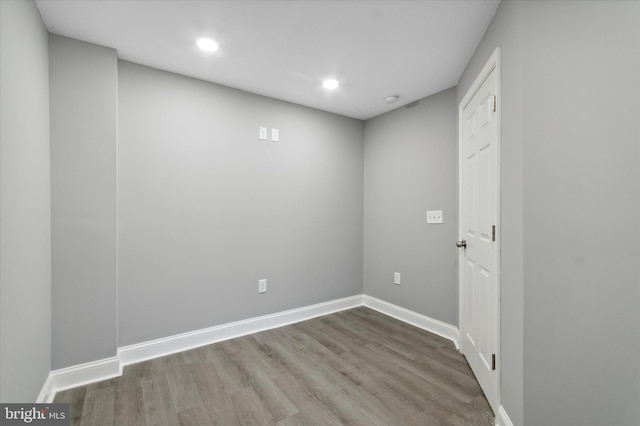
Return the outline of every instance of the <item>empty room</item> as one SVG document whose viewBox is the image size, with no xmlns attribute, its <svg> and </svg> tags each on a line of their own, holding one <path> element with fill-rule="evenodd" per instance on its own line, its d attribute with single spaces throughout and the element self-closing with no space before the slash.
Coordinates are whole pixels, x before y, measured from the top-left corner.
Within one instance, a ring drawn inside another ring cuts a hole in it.
<svg viewBox="0 0 640 426">
<path fill-rule="evenodd" d="M 119 425 L 364 425 L 637 426 L 640 422 L 640 2 L 633 0 L 148 0 L 0 0 L 0 424 Z"/>
</svg>

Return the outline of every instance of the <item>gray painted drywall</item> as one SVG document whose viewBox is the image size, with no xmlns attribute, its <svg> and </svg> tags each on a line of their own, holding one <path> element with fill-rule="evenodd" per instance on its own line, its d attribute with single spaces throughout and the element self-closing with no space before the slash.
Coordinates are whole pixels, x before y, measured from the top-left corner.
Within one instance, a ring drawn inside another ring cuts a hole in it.
<svg viewBox="0 0 640 426">
<path fill-rule="evenodd" d="M 456 141 L 457 116 L 455 87 L 419 101 L 418 105 L 411 108 L 401 108 L 367 121 L 364 134 L 364 256 L 363 283 L 364 293 L 450 324 L 457 324 L 457 253 L 455 245 L 457 233 L 457 173 Z M 444 210 L 444 224 L 426 224 L 426 210 Z M 394 285 L 394 272 L 401 272 L 401 285 Z"/>
<path fill-rule="evenodd" d="M 515 425 L 523 425 L 523 229 L 523 137 L 522 60 L 522 9 L 524 2 L 516 1 L 503 1 L 466 69 L 459 81 L 457 88 L 457 98 L 459 103 L 497 46 L 501 46 L 502 128 L 501 163 L 501 231 L 501 331 L 500 335 L 501 351 L 500 367 L 501 371 L 502 403 Z"/>
<path fill-rule="evenodd" d="M 53 336 L 52 358 L 53 368 L 57 369 L 115 356 L 117 351 L 116 272 L 117 265 L 116 198 L 117 78 L 117 58 L 115 50 L 52 34 L 50 41 L 52 218 L 52 244 Z"/>
<path fill-rule="evenodd" d="M 162 337 L 362 293 L 362 122 L 278 101 L 122 61 L 119 70 L 118 214 L 119 226 L 119 346 L 123 346 Z M 258 126 L 280 129 L 280 142 L 258 141 Z M 268 293 L 258 294 L 258 279 L 268 279 Z"/>
<path fill-rule="evenodd" d="M 49 113 L 48 35 L 34 1 L 0 1 L 0 225 L 0 402 L 35 402 L 51 368 L 51 261 Z"/>
<path fill-rule="evenodd" d="M 524 7 L 525 27 L 523 74 L 524 122 L 524 380 L 524 420 L 527 425 L 569 425 L 596 426 L 610 424 L 630 426 L 640 424 L 640 367 L 637 362 L 640 351 L 640 276 L 638 267 L 640 231 L 638 224 L 640 216 L 640 134 L 638 89 L 640 82 L 640 3 L 616 1 L 569 2 L 527 2 Z"/>
<path fill-rule="evenodd" d="M 640 104 L 640 2 L 518 2 L 504 1 L 458 85 L 458 99 L 462 97 L 495 46 L 501 45 L 503 62 L 502 193 L 502 332 L 502 402 L 515 425 L 639 425 L 640 375 L 636 355 L 640 350 L 640 277 L 637 268 L 640 204 L 638 151 Z"/>
</svg>

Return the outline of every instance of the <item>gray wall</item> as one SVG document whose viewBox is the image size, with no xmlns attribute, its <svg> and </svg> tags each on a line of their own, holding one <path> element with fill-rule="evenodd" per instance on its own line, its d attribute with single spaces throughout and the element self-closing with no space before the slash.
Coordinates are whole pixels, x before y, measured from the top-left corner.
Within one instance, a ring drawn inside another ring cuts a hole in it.
<svg viewBox="0 0 640 426">
<path fill-rule="evenodd" d="M 0 323 L 0 402 L 22 402 L 35 401 L 51 368 L 51 252 L 50 197 L 48 35 L 34 1 L 0 1 Z"/>
<path fill-rule="evenodd" d="M 362 122 L 357 121 L 125 62 L 119 62 L 118 220 L 119 224 L 119 346 L 362 293 Z M 258 141 L 258 126 L 280 129 L 280 142 Z M 258 279 L 268 278 L 268 294 L 257 294 Z"/>
<path fill-rule="evenodd" d="M 640 2 L 610 2 L 528 2 L 525 7 L 526 29 L 523 71 L 524 93 L 524 251 L 525 255 L 524 320 L 524 417 L 526 425 L 640 425 L 640 276 L 638 267 L 640 232 L 638 221 L 640 217 L 640 121 L 640 96 Z"/>
<path fill-rule="evenodd" d="M 116 194 L 117 73 L 117 58 L 115 50 L 59 36 L 52 35 L 50 43 L 51 87 L 51 144 L 52 224 L 53 347 L 52 362 L 55 369 L 115 356 L 117 349 L 116 273 L 117 269 Z"/>
<path fill-rule="evenodd" d="M 456 130 L 457 126 L 456 89 L 452 88 L 422 100 L 412 108 L 401 108 L 365 122 L 364 177 L 364 293 L 451 324 L 458 324 L 457 275 L 457 253 L 455 245 L 457 234 L 457 183 Z M 426 224 L 426 210 L 444 210 L 444 224 Z M 394 272 L 401 272 L 401 285 L 394 285 Z"/>
<path fill-rule="evenodd" d="M 502 402 L 515 424 L 538 425 L 639 425 L 640 373 L 636 354 L 640 351 L 640 276 L 637 268 L 640 207 L 640 182 L 638 158 L 640 87 L 640 2 L 515 2 L 505 1 L 458 85 L 458 98 L 462 97 L 480 68 L 497 44 L 503 47 L 502 248 Z"/>
</svg>

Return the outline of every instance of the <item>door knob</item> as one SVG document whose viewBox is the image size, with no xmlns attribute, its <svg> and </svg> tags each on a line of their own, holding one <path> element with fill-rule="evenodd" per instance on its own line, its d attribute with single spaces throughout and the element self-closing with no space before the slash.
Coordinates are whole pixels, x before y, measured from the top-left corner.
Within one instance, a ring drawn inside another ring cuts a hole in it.
<svg viewBox="0 0 640 426">
<path fill-rule="evenodd" d="M 466 240 L 456 241 L 456 246 L 459 248 L 465 248 L 467 247 Z"/>
</svg>

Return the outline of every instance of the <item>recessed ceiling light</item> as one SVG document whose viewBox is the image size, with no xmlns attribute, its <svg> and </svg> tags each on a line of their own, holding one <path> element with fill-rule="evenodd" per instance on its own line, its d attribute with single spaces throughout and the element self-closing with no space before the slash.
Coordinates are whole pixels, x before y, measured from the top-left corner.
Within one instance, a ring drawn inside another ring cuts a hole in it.
<svg viewBox="0 0 640 426">
<path fill-rule="evenodd" d="M 338 86 L 339 88 L 339 83 L 337 80 L 333 79 L 328 79 L 323 82 L 323 86 L 325 89 L 332 90 L 337 88 Z"/>
<path fill-rule="evenodd" d="M 209 52 L 213 52 L 218 50 L 219 46 L 215 41 L 209 38 L 199 38 L 197 42 L 198 47 L 203 50 Z"/>
<path fill-rule="evenodd" d="M 389 96 L 384 99 L 387 104 L 391 104 L 397 102 L 399 98 L 399 96 L 397 95 L 392 95 L 390 96 Z"/>
</svg>

